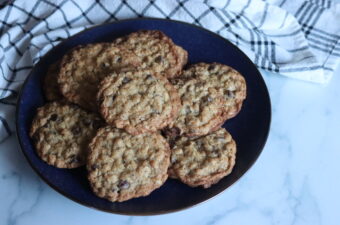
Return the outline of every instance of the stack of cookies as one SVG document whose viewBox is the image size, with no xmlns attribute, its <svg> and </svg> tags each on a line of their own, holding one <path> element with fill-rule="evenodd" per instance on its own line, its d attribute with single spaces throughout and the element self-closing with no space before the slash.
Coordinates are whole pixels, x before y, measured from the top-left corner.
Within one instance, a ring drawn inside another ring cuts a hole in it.
<svg viewBox="0 0 340 225">
<path fill-rule="evenodd" d="M 61 60 L 50 67 L 44 81 L 44 88 L 47 104 L 39 108 L 31 126 L 30 135 L 34 142 L 37 153 L 41 159 L 53 166 L 60 168 L 74 168 L 86 165 L 89 182 L 94 193 L 98 196 L 113 201 L 124 201 L 133 198 L 147 195 L 164 184 L 168 177 L 175 178 L 192 187 L 200 186 L 207 188 L 216 183 L 231 172 L 235 163 L 236 145 L 230 134 L 222 126 L 226 120 L 235 116 L 240 110 L 246 95 L 246 84 L 242 75 L 228 66 L 217 63 L 201 63 L 190 66 L 184 70 L 188 57 L 188 53 L 160 31 L 138 31 L 117 39 L 109 43 L 99 43 L 76 47 L 66 54 Z"/>
</svg>

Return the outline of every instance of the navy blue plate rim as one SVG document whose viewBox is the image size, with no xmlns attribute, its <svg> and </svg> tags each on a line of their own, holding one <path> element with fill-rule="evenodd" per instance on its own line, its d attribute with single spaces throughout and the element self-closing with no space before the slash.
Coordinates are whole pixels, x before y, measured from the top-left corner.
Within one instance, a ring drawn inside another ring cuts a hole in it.
<svg viewBox="0 0 340 225">
<path fill-rule="evenodd" d="M 24 149 L 23 142 L 19 133 L 19 121 L 20 103 L 22 96 L 23 90 L 27 83 L 33 75 L 33 67 L 29 74 L 26 78 L 20 90 L 17 100 L 16 105 L 17 105 L 16 110 L 15 116 L 16 126 L 16 134 L 21 150 L 29 164 L 42 180 L 56 191 L 71 200 L 89 208 L 110 213 L 122 215 L 137 216 L 141 216 L 158 215 L 177 212 L 186 209 L 193 207 L 205 202 L 210 199 L 215 197 L 223 192 L 238 181 L 239 181 L 241 177 L 251 169 L 261 154 L 265 145 L 267 141 L 270 130 L 271 118 L 271 105 L 270 96 L 264 80 L 261 74 L 257 68 L 244 52 L 243 52 L 236 46 L 226 39 L 213 32 L 199 26 L 188 23 L 182 21 L 166 19 L 148 17 L 139 18 L 125 19 L 112 22 L 108 23 L 100 24 L 83 30 L 66 39 L 62 40 L 61 42 L 46 53 L 34 67 L 39 67 L 43 60 L 41 59 L 48 57 L 55 48 L 72 38 L 75 38 L 80 35 L 90 30 L 104 25 L 113 24 L 130 21 L 136 20 L 143 21 L 150 21 L 154 20 L 161 21 L 170 21 L 176 23 L 187 25 L 191 26 L 199 30 L 204 31 L 224 41 L 228 44 L 233 45 L 235 50 L 246 59 L 249 64 L 253 65 L 254 71 L 258 76 L 259 81 L 262 83 L 265 94 L 265 99 L 262 99 L 266 102 L 268 109 L 267 115 L 267 120 L 264 127 L 265 133 L 263 140 L 259 148 L 258 154 L 254 157 L 252 161 L 244 172 L 240 174 L 240 177 L 232 182 L 229 186 L 227 186 L 222 190 L 216 193 L 212 196 L 205 199 L 197 203 L 191 205 L 169 210 L 160 210 L 156 212 L 119 212 L 93 206 L 77 199 L 66 192 L 60 189 L 49 181 L 47 178 L 45 178 L 32 162 Z"/>
</svg>

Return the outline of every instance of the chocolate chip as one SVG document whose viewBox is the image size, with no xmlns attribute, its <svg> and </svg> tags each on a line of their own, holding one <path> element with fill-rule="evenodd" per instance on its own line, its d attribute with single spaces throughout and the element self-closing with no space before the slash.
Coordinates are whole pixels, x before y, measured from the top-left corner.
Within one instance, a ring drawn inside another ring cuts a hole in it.
<svg viewBox="0 0 340 225">
<path fill-rule="evenodd" d="M 52 114 L 50 118 L 51 121 L 56 121 L 58 117 L 58 115 L 56 114 Z"/>
<path fill-rule="evenodd" d="M 69 163 L 73 163 L 77 162 L 77 158 L 76 160 L 75 155 L 72 155 L 70 160 Z"/>
<path fill-rule="evenodd" d="M 99 168 L 99 165 L 97 164 L 93 164 L 91 167 L 92 170 L 95 170 Z"/>
<path fill-rule="evenodd" d="M 208 70 L 213 70 L 217 67 L 214 65 L 210 65 L 208 68 Z"/>
<path fill-rule="evenodd" d="M 77 163 L 81 161 L 82 160 L 78 157 L 80 156 L 76 156 L 75 154 L 73 155 L 71 155 L 70 159 L 71 157 L 70 163 Z"/>
<path fill-rule="evenodd" d="M 125 84 L 131 81 L 131 79 L 126 77 L 125 76 L 122 82 L 124 84 Z"/>
<path fill-rule="evenodd" d="M 153 80 L 154 78 L 152 75 L 148 74 L 146 78 L 146 80 Z"/>
<path fill-rule="evenodd" d="M 226 96 L 229 98 L 234 98 L 235 97 L 235 93 L 233 91 L 229 91 L 229 90 L 226 92 Z"/>
<path fill-rule="evenodd" d="M 180 134 L 180 129 L 177 127 L 170 127 L 172 128 L 167 127 L 166 128 L 162 130 L 162 134 L 167 137 L 178 137 Z"/>
<path fill-rule="evenodd" d="M 80 131 L 81 133 L 81 128 L 78 126 L 74 126 L 73 128 L 72 126 L 71 132 L 75 135 L 79 135 Z"/>
<path fill-rule="evenodd" d="M 112 101 L 114 101 L 116 96 L 114 94 L 112 97 Z M 103 99 L 102 103 L 104 101 Z"/>
<path fill-rule="evenodd" d="M 158 63 L 162 62 L 163 61 L 163 57 L 161 56 L 159 56 L 155 58 L 155 62 Z"/>
<path fill-rule="evenodd" d="M 83 122 L 85 126 L 89 126 L 92 125 L 92 120 L 88 119 L 84 119 Z"/>
<path fill-rule="evenodd" d="M 116 61 L 116 62 L 121 63 L 122 62 L 122 58 L 120 57 L 118 57 Z"/>
<path fill-rule="evenodd" d="M 104 62 L 102 65 L 103 68 L 109 67 L 111 65 L 107 62 Z"/>
<path fill-rule="evenodd" d="M 122 189 L 128 189 L 130 187 L 130 183 L 128 181 L 124 180 L 122 181 L 120 181 L 118 185 L 119 188 Z"/>
</svg>

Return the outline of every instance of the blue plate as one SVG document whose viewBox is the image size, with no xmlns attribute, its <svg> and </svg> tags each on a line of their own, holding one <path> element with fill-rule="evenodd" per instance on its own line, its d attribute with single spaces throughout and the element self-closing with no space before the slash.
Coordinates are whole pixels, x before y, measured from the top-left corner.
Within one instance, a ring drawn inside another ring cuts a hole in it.
<svg viewBox="0 0 340 225">
<path fill-rule="evenodd" d="M 240 178 L 255 162 L 262 150 L 266 141 L 270 127 L 271 111 L 270 100 L 266 86 L 258 70 L 243 52 L 228 41 L 217 35 L 202 28 L 181 22 L 168 20 L 143 18 L 122 21 L 101 25 L 84 31 L 64 41 L 48 53 L 34 68 L 24 83 L 18 100 L 16 120 L 18 138 L 23 152 L 31 166 L 47 184 L 65 196 L 81 204 L 101 210 L 114 213 L 133 215 L 147 215 L 167 213 L 183 209 L 204 201 L 223 191 Z M 29 128 L 37 108 L 45 104 L 42 88 L 42 79 L 45 75 L 49 65 L 60 59 L 69 50 L 77 45 L 90 43 L 110 41 L 116 38 L 142 29 L 160 30 L 173 39 L 175 43 L 187 50 L 189 54 L 189 64 L 201 62 L 217 62 L 226 64 L 231 66 L 243 74 L 247 83 L 247 97 L 239 114 L 234 118 L 228 121 L 223 125 L 233 136 L 237 144 L 237 155 L 236 164 L 232 173 L 208 189 L 198 188 L 191 188 L 175 180 L 170 179 L 160 188 L 154 191 L 149 196 L 134 199 L 120 203 L 112 203 L 93 194 L 87 180 L 85 167 L 69 170 L 52 167 L 43 162 L 37 155 L 29 135 Z"/>
</svg>

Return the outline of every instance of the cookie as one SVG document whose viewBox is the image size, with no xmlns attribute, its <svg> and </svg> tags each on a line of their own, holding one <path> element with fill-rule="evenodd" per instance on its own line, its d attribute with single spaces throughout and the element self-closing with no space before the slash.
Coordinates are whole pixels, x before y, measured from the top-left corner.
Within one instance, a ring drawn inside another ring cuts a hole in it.
<svg viewBox="0 0 340 225">
<path fill-rule="evenodd" d="M 156 30 L 143 30 L 136 32 L 132 33 L 124 37 L 116 39 L 114 42 L 124 48 L 132 51 L 141 58 L 142 63 L 140 68 L 146 68 L 161 74 L 168 78 L 172 78 L 179 75 L 183 67 L 187 63 L 188 57 L 188 53 L 184 49 L 179 46 L 175 45 L 172 40 L 160 31 Z"/>
<path fill-rule="evenodd" d="M 154 190 L 160 187 L 167 179 L 167 172 L 170 162 L 170 150 L 168 145 L 164 138 L 157 133 L 137 135 L 133 136 L 122 130 L 108 126 L 99 130 L 91 142 L 87 165 L 88 177 L 93 192 L 98 196 L 114 202 L 122 202 L 134 198 L 148 195 Z"/>
<path fill-rule="evenodd" d="M 76 47 L 64 56 L 61 63 L 58 81 L 62 93 L 68 101 L 75 103 L 86 109 L 93 111 L 97 111 L 96 96 L 98 90 L 98 86 L 101 80 L 112 71 L 118 71 L 122 69 L 132 69 L 140 64 L 139 58 L 134 54 L 128 50 L 122 49 L 111 43 L 98 43 L 96 44 L 90 44 L 83 46 Z"/>
<path fill-rule="evenodd" d="M 57 102 L 52 102 L 38 108 L 36 115 L 31 125 L 30 136 L 33 140 L 39 157 L 50 165 L 60 168 L 74 168 L 79 167 L 85 164 L 88 149 L 88 145 L 98 129 L 102 124 L 102 120 L 95 114 L 86 112 L 75 105 L 68 104 Z"/>
<path fill-rule="evenodd" d="M 220 124 L 224 122 L 224 116 L 223 105 L 225 104 L 225 100 L 222 94 L 218 92 L 215 88 L 211 88 L 206 82 L 198 79 L 177 79 L 171 81 L 177 89 L 180 97 L 182 106 L 176 119 L 165 131 L 165 134 L 175 135 L 180 136 L 180 135 L 191 136 L 199 136 L 207 134 L 220 126 Z M 174 139 L 171 136 L 170 139 Z"/>
<path fill-rule="evenodd" d="M 168 79 L 173 78 L 180 75 L 184 66 L 187 64 L 188 60 L 188 52 L 185 50 L 180 46 L 174 44 L 174 50 L 176 53 L 178 57 L 178 67 L 175 69 L 180 71 L 181 72 L 176 72 L 175 75 L 165 75 Z"/>
<path fill-rule="evenodd" d="M 193 65 L 188 69 L 184 71 L 181 76 L 184 79 L 191 79 L 193 78 L 198 79 L 206 83 L 207 86 L 214 88 L 220 93 L 223 94 L 225 100 L 224 107 L 224 115 L 225 119 L 229 119 L 237 115 L 241 108 L 243 102 L 246 97 L 246 83 L 244 77 L 238 72 L 232 68 L 228 66 L 218 63 L 199 63 L 194 65 Z"/>
<path fill-rule="evenodd" d="M 47 101 L 52 101 L 61 100 L 63 97 L 61 93 L 60 94 L 59 86 L 57 82 L 57 77 L 59 72 L 60 62 L 61 61 L 58 61 L 50 66 L 44 79 L 43 92 L 44 90 L 45 97 Z"/>
<path fill-rule="evenodd" d="M 107 123 L 119 128 L 125 129 L 129 133 L 134 135 L 149 132 L 154 132 L 170 124 L 176 117 L 180 108 L 180 102 L 177 91 L 169 82 L 166 78 L 148 70 L 140 70 L 138 71 L 134 71 L 115 73 L 105 78 L 101 83 L 97 98 L 100 106 L 100 113 Z"/>
<path fill-rule="evenodd" d="M 171 176 L 179 179 L 184 183 L 192 187 L 202 186 L 202 187 L 207 188 L 216 183 L 224 177 L 230 174 L 235 164 L 236 156 L 236 145 L 230 134 L 222 127 L 215 132 L 205 136 L 193 138 L 186 137 L 182 137 L 177 141 L 171 151 L 171 165 L 169 171 Z"/>
</svg>

